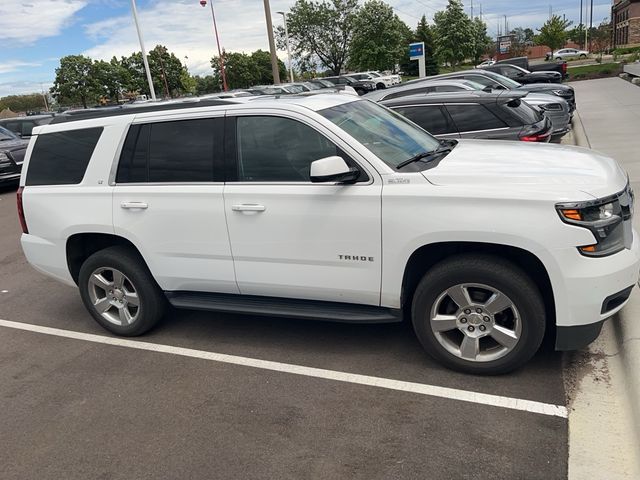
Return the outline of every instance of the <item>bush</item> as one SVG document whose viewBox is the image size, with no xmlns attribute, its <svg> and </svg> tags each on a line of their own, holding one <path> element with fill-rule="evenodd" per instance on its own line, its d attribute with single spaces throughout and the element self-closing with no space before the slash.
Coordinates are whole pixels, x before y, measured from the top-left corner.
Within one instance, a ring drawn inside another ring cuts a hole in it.
<svg viewBox="0 0 640 480">
<path fill-rule="evenodd" d="M 615 56 L 620 55 L 624 55 L 629 54 L 636 53 L 640 52 L 640 46 L 635 47 L 619 48 L 618 48 L 613 51 L 613 55 Z"/>
</svg>

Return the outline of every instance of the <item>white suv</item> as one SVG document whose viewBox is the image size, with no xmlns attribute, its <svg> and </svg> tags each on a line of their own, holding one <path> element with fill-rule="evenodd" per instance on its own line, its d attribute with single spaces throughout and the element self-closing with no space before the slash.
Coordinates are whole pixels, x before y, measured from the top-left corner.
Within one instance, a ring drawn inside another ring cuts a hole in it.
<svg viewBox="0 0 640 480">
<path fill-rule="evenodd" d="M 547 329 L 554 330 L 558 350 L 580 348 L 598 336 L 603 321 L 622 308 L 638 278 L 639 244 L 631 223 L 633 197 L 625 174 L 614 160 L 585 149 L 553 145 L 528 145 L 495 141 L 441 141 L 386 108 L 349 95 L 323 95 L 210 101 L 199 104 L 144 105 L 136 108 L 57 117 L 52 124 L 35 129 L 27 151 L 18 197 L 24 255 L 37 270 L 77 287 L 90 314 L 105 328 L 118 335 L 141 335 L 157 323 L 168 305 L 205 310 L 351 322 L 395 322 L 409 317 L 426 352 L 453 369 L 495 375 L 523 365 L 537 350 Z"/>
</svg>

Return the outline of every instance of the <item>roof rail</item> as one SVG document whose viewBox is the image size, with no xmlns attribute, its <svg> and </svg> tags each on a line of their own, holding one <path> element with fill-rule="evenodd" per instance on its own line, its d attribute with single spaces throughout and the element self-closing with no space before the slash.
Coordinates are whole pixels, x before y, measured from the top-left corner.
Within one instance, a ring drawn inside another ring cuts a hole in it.
<svg viewBox="0 0 640 480">
<path fill-rule="evenodd" d="M 207 98 L 209 99 L 190 99 L 182 101 L 166 102 L 153 102 L 137 104 L 128 104 L 111 107 L 94 108 L 88 109 L 69 111 L 59 115 L 55 116 L 51 124 L 56 124 L 75 121 L 140 113 L 170 110 L 177 110 L 189 108 L 204 107 L 227 105 L 236 103 L 229 99 Z"/>
</svg>

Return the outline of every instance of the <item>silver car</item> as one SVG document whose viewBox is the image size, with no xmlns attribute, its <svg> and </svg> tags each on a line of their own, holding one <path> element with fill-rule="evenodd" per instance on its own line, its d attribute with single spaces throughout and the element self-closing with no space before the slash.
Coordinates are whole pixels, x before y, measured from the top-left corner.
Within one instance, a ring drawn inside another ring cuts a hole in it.
<svg viewBox="0 0 640 480">
<path fill-rule="evenodd" d="M 556 60 L 556 59 L 561 60 L 576 59 L 574 58 L 586 59 L 590 52 L 584 50 L 580 50 L 572 48 L 564 48 L 566 49 L 561 49 L 554 52 L 549 52 L 547 55 L 547 59 Z"/>
</svg>

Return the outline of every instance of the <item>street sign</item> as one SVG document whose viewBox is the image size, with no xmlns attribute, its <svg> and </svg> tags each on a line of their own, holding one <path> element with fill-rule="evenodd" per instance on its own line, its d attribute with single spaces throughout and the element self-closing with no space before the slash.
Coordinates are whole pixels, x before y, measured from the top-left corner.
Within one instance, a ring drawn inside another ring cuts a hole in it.
<svg viewBox="0 0 640 480">
<path fill-rule="evenodd" d="M 424 58 L 424 42 L 419 42 L 417 43 L 413 43 L 409 45 L 409 52 L 410 60 L 417 60 L 421 58 Z"/>
<path fill-rule="evenodd" d="M 419 63 L 419 77 L 423 79 L 426 75 L 426 67 L 424 50 L 425 48 L 424 42 L 417 42 L 409 45 L 409 52 L 410 60 L 417 60 Z"/>
</svg>

